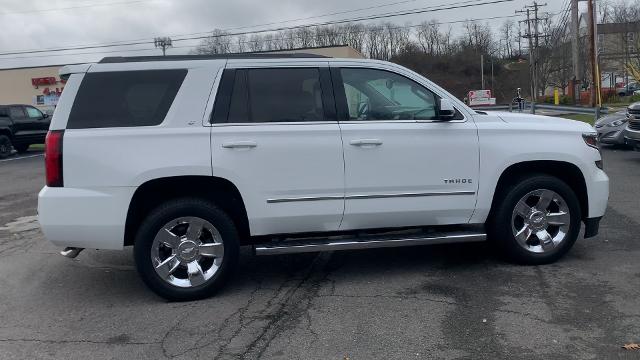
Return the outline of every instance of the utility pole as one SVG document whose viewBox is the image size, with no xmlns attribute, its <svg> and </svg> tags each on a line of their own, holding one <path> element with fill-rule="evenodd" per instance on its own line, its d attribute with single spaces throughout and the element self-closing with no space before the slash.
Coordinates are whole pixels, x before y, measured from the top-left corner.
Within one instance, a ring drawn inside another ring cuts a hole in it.
<svg viewBox="0 0 640 360">
<path fill-rule="evenodd" d="M 580 78 L 581 76 L 579 58 L 579 23 L 578 4 L 578 0 L 571 0 L 571 15 L 572 21 L 571 25 L 572 37 L 572 59 L 574 74 L 574 78 L 572 82 L 572 86 L 574 97 L 574 102 L 575 104 L 579 103 L 580 99 Z"/>
<path fill-rule="evenodd" d="M 539 37 L 548 35 L 539 35 L 539 24 L 538 9 L 548 4 L 538 4 L 535 0 L 533 5 L 525 6 L 525 10 L 516 11 L 516 13 L 526 13 L 526 14 L 527 32 L 523 37 L 528 39 L 529 45 L 529 57 L 531 77 L 532 113 L 535 113 L 535 102 L 537 97 L 538 83 L 538 66 L 537 51 L 539 44 Z M 534 28 L 532 31 L 532 22 Z M 533 12 L 533 18 L 531 17 Z"/>
<path fill-rule="evenodd" d="M 595 107 L 597 103 L 596 87 L 597 81 L 597 64 L 596 45 L 595 24 L 594 17 L 595 13 L 594 4 L 594 0 L 588 0 L 588 11 L 589 23 L 588 31 L 589 37 L 589 47 L 591 67 L 591 75 L 592 77 L 590 95 L 590 103 L 592 107 Z"/>
<path fill-rule="evenodd" d="M 481 87 L 484 91 L 485 88 L 484 73 L 484 55 L 482 54 L 480 55 L 481 67 Z"/>
<path fill-rule="evenodd" d="M 158 37 L 154 38 L 154 44 L 156 48 L 162 48 L 163 56 L 166 56 L 166 50 L 168 47 L 172 47 L 172 39 L 169 37 Z"/>
</svg>

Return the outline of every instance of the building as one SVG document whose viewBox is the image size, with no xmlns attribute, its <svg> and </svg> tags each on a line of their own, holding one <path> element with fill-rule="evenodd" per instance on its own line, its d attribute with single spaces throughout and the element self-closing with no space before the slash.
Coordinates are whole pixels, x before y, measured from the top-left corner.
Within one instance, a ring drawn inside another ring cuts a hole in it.
<svg viewBox="0 0 640 360">
<path fill-rule="evenodd" d="M 628 75 L 626 70 L 626 66 L 633 58 L 637 65 L 640 55 L 640 22 L 631 22 L 629 23 L 605 23 L 597 25 L 598 60 L 601 72 L 603 76 L 603 87 L 611 87 L 619 84 L 628 82 Z M 605 78 L 607 75 L 610 80 L 607 82 Z"/>
<path fill-rule="evenodd" d="M 59 70 L 63 65 L 52 65 L 48 66 L 22 68 L 0 69 L 0 104 L 29 104 L 37 107 L 44 112 L 52 113 L 64 88 L 65 82 L 59 76 Z M 307 53 L 331 57 L 352 58 L 364 58 L 364 56 L 356 50 L 349 46 L 345 45 L 339 46 L 332 46 L 273 51 L 266 51 L 262 53 Z"/>
<path fill-rule="evenodd" d="M 58 72 L 63 65 L 47 66 L 24 68 L 0 69 L 0 104 L 29 104 L 40 108 L 43 112 L 52 113 L 64 88 L 65 81 L 60 78 Z"/>
</svg>

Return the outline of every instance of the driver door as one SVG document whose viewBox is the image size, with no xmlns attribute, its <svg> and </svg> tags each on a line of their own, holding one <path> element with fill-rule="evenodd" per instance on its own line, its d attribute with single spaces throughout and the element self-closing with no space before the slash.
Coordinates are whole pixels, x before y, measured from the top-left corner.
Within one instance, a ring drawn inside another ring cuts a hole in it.
<svg viewBox="0 0 640 360">
<path fill-rule="evenodd" d="M 439 121 L 438 114 L 439 96 L 424 86 L 404 75 L 385 68 L 378 69 L 337 66 L 332 69 L 332 74 L 344 151 L 345 169 L 345 211 L 340 230 L 467 223 L 475 208 L 479 163 L 477 130 L 473 120 L 465 118 L 460 112 L 452 121 Z"/>
</svg>

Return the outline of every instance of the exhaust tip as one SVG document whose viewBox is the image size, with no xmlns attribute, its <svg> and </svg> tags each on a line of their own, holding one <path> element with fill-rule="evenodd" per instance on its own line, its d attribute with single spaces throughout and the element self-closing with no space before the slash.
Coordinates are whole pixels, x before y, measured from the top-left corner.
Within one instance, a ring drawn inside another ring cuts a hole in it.
<svg viewBox="0 0 640 360">
<path fill-rule="evenodd" d="M 71 247 L 67 247 L 59 253 L 61 254 L 61 255 L 68 258 L 72 259 L 77 257 L 82 250 L 84 250 L 84 248 Z"/>
</svg>

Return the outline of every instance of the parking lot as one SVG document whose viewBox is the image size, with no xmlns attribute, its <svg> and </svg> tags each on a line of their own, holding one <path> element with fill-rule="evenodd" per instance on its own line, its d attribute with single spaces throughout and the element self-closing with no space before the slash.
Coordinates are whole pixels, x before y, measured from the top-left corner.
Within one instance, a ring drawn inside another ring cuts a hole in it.
<svg viewBox="0 0 640 360">
<path fill-rule="evenodd" d="M 0 358 L 87 358 L 346 359 L 397 359 L 516 358 L 569 359 L 639 358 L 640 353 L 622 349 L 622 345 L 640 340 L 640 153 L 618 149 L 604 149 L 605 168 L 611 179 L 611 198 L 598 238 L 578 241 L 569 255 L 556 264 L 538 267 L 514 266 L 494 257 L 486 243 L 263 257 L 255 257 L 245 249 L 236 277 L 220 294 L 207 300 L 187 303 L 168 303 L 146 289 L 134 270 L 131 248 L 123 252 L 86 250 L 74 261 L 58 255 L 59 250 L 44 240 L 36 221 L 37 193 L 43 184 L 43 159 L 38 152 L 0 163 Z"/>
</svg>

